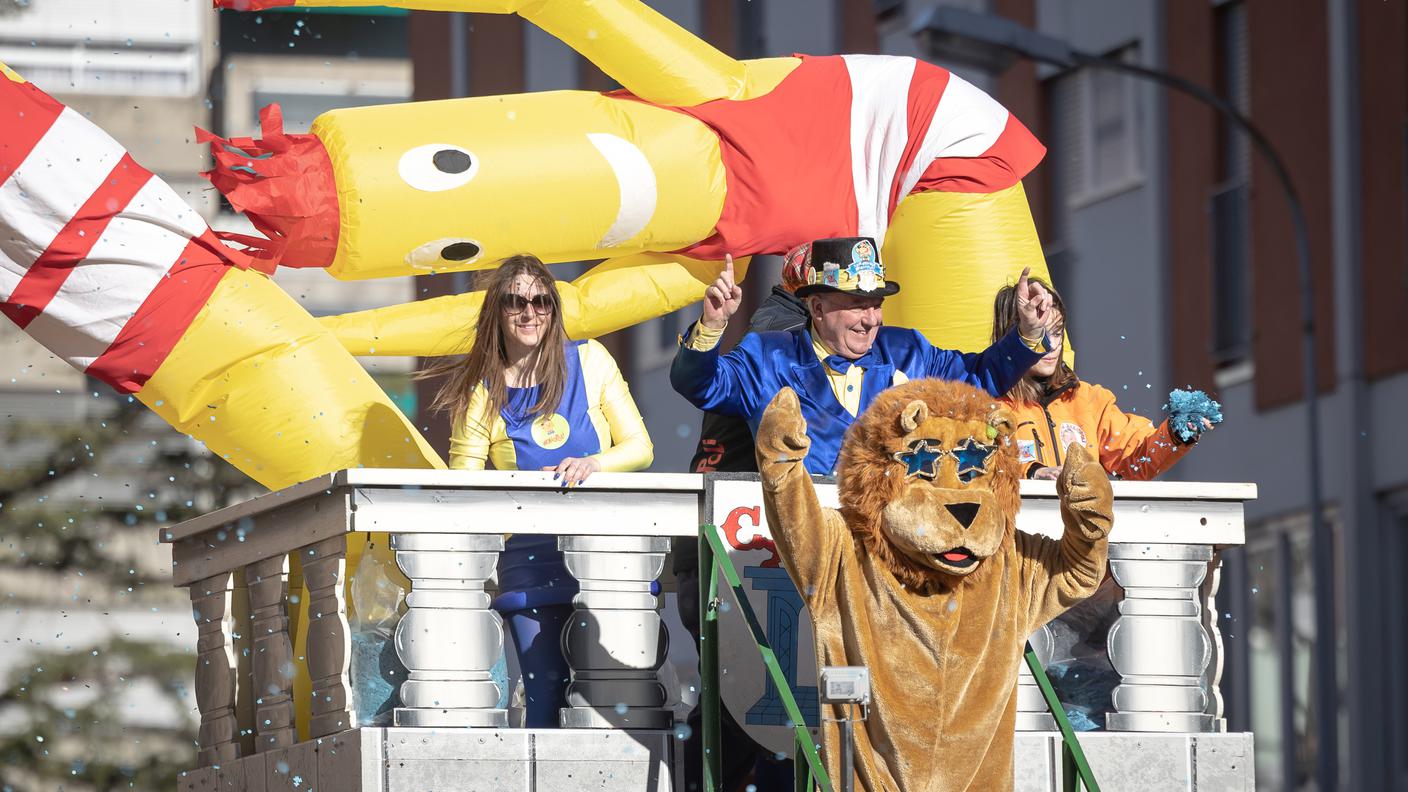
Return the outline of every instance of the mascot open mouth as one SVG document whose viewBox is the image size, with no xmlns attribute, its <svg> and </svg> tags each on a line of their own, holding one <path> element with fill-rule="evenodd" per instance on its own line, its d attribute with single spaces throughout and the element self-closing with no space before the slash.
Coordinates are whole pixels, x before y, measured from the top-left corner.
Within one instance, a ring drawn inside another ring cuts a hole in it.
<svg viewBox="0 0 1408 792">
<path fill-rule="evenodd" d="M 957 569 L 966 569 L 978 563 L 978 558 L 969 550 L 963 546 L 942 552 L 933 554 L 933 558 L 941 564 Z"/>
</svg>

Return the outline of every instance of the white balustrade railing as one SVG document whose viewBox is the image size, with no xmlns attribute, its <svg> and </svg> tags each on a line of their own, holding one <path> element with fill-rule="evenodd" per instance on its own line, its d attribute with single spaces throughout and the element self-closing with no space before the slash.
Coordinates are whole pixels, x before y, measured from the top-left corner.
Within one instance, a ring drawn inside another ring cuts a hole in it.
<svg viewBox="0 0 1408 792">
<path fill-rule="evenodd" d="M 584 486 L 564 490 L 545 473 L 357 469 L 342 471 L 195 518 L 162 531 L 161 540 L 172 544 L 174 584 L 189 588 L 198 633 L 195 690 L 201 717 L 198 762 L 203 768 L 228 767 L 240 757 L 268 756 L 327 765 L 317 746 L 340 745 L 344 756 L 369 757 L 370 744 L 347 732 L 362 722 L 349 678 L 352 647 L 346 602 L 348 534 L 358 532 L 390 533 L 398 567 L 412 583 L 394 638 L 396 653 L 408 671 L 394 713 L 395 727 L 507 727 L 498 685 L 489 674 L 504 648 L 502 621 L 489 607 L 488 585 L 505 534 L 557 534 L 567 567 L 581 585 L 563 643 L 572 671 L 561 726 L 582 729 L 669 730 L 674 720 L 657 674 L 666 654 L 666 633 L 653 585 L 664 568 L 670 537 L 695 537 L 700 523 L 722 523 L 741 510 L 751 519 L 746 538 L 755 550 L 766 535 L 756 479 L 685 474 L 597 474 Z M 1110 570 L 1124 592 L 1108 641 L 1110 661 L 1120 676 L 1107 726 L 1112 731 L 1214 732 L 1223 729 L 1220 693 L 1221 642 L 1211 601 L 1217 587 L 1218 548 L 1243 543 L 1242 503 L 1256 496 L 1252 484 L 1117 483 Z M 1061 527 L 1053 483 L 1024 481 L 1019 529 L 1059 537 Z M 308 594 L 306 656 L 296 657 L 291 629 L 290 555 L 299 560 Z M 1019 686 L 1019 729 L 1051 729 L 1042 701 L 1025 678 Z M 294 721 L 294 680 L 300 667 L 311 684 L 307 743 L 298 743 Z M 803 620 L 808 635 L 794 654 L 797 673 L 811 676 L 810 624 Z M 265 789 L 230 781 L 258 771 L 243 767 L 221 774 L 223 787 Z M 324 773 L 348 778 L 362 771 L 338 766 Z M 818 484 L 823 501 L 834 501 L 834 485 Z M 756 574 L 762 588 L 778 589 L 772 575 Z M 735 664 L 731 676 L 746 677 L 748 668 Z M 182 788 L 204 788 L 188 778 Z"/>
</svg>

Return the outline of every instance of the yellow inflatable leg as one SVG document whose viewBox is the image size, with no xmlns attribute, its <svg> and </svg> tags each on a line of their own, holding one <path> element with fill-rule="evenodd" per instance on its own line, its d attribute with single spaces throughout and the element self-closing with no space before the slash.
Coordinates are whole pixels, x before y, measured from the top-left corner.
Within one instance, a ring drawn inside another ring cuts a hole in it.
<svg viewBox="0 0 1408 792">
<path fill-rule="evenodd" d="M 310 595 L 305 584 L 299 553 L 290 554 L 290 571 L 288 589 L 290 600 L 288 607 L 289 629 L 296 660 L 293 687 L 296 726 L 299 740 L 311 739 L 310 729 L 312 686 L 306 667 Z M 348 617 L 355 629 L 356 616 L 350 604 L 352 600 L 351 585 L 354 571 L 358 569 L 362 559 L 369 551 L 392 580 L 407 594 L 412 587 L 395 563 L 395 554 L 389 545 L 389 535 L 382 533 L 353 532 L 347 535 L 345 600 L 348 604 Z"/>
<path fill-rule="evenodd" d="M 718 99 L 745 99 L 767 93 L 800 63 L 796 58 L 782 58 L 748 63 L 734 60 L 638 0 L 298 0 L 298 6 L 351 6 L 382 5 L 425 10 L 506 14 L 516 13 L 563 41 L 640 98 L 658 104 L 688 106 Z M 225 6 L 240 0 L 221 0 Z"/>
<path fill-rule="evenodd" d="M 175 428 L 203 442 L 215 453 L 266 487 L 276 490 L 338 469 L 364 467 L 444 468 L 443 462 L 381 389 L 326 329 L 268 278 L 249 271 L 230 269 L 178 344 L 137 397 Z"/>
<path fill-rule="evenodd" d="M 231 268 L 171 354 L 137 397 L 173 426 L 205 443 L 210 449 L 265 486 L 274 490 L 343 468 L 368 467 L 444 468 L 442 461 L 384 393 L 330 333 L 277 286 L 262 275 Z M 308 597 L 297 562 L 291 564 L 289 593 L 299 599 L 289 605 L 296 657 L 306 658 Z M 301 736 L 307 736 L 310 684 L 300 661 L 294 687 L 296 717 Z M 386 535 L 353 534 L 348 537 L 347 570 L 355 569 L 369 535 L 389 560 Z M 398 578 L 393 562 L 387 571 Z"/>
<path fill-rule="evenodd" d="M 701 300 L 705 289 L 717 278 L 722 269 L 722 262 L 697 260 L 671 254 L 643 254 L 604 261 L 569 284 L 558 284 L 564 307 L 564 320 L 568 334 L 575 339 L 595 337 L 619 330 L 672 312 Z M 736 279 L 740 282 L 745 278 L 752 257 L 742 257 L 734 261 Z M 610 305 L 612 310 L 601 310 Z"/>
<path fill-rule="evenodd" d="M 721 264 L 670 254 L 647 253 L 621 257 L 605 261 L 571 282 L 558 282 L 568 335 L 577 339 L 594 337 L 659 317 L 702 299 L 704 290 L 720 272 Z M 466 353 L 472 344 L 474 327 L 483 298 L 482 290 L 323 318 L 321 322 L 352 355 L 407 355 L 428 357 Z M 750 259 L 736 260 L 735 267 L 741 281 Z"/>
<path fill-rule="evenodd" d="M 998 288 L 1015 282 L 1023 267 L 1030 267 L 1033 275 L 1052 282 L 1021 183 L 992 194 L 929 192 L 904 197 L 889 225 L 883 250 L 889 276 L 902 285 L 902 292 L 885 302 L 886 323 L 918 329 L 937 346 L 965 351 L 980 351 L 991 343 L 994 298 Z M 1074 366 L 1074 353 L 1068 334 L 1063 356 L 1068 364 Z"/>
</svg>

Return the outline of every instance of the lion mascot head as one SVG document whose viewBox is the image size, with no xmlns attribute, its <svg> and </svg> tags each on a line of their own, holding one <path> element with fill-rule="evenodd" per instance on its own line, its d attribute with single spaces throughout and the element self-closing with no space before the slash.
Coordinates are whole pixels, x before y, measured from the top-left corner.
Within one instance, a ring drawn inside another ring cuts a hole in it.
<svg viewBox="0 0 1408 792">
<path fill-rule="evenodd" d="M 879 395 L 846 434 L 837 468 L 840 511 L 860 545 L 887 565 L 899 581 L 916 590 L 953 587 L 981 573 L 983 563 L 1011 539 L 1020 502 L 1018 453 L 1010 437 L 1015 427 L 1012 417 L 988 393 L 963 383 L 922 378 L 890 389 Z"/>
</svg>

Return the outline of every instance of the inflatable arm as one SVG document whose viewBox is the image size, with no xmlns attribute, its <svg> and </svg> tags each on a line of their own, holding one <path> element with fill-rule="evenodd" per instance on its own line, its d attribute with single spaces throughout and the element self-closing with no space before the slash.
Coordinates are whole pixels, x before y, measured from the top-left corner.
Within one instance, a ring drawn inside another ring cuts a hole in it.
<svg viewBox="0 0 1408 792">
<path fill-rule="evenodd" d="M 558 282 L 567 334 L 574 339 L 592 338 L 619 330 L 674 311 L 699 300 L 720 269 L 718 262 L 703 262 L 675 255 L 644 254 L 605 261 L 571 282 Z M 406 355 L 427 357 L 468 353 L 483 296 L 482 290 L 346 314 L 322 317 L 320 321 L 351 354 L 361 356 Z M 742 279 L 750 259 L 735 260 L 735 270 Z"/>
<path fill-rule="evenodd" d="M 740 99 L 766 92 L 789 71 L 795 60 L 742 62 L 729 57 L 649 7 L 634 0 L 424 0 L 214 0 L 217 7 L 251 10 L 280 6 L 387 6 L 432 11 L 467 12 L 519 15 L 563 41 L 635 95 L 647 101 L 665 105 L 688 106 L 718 99 Z"/>
</svg>

